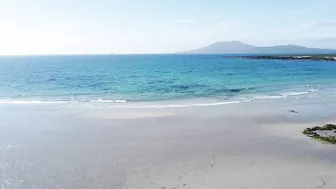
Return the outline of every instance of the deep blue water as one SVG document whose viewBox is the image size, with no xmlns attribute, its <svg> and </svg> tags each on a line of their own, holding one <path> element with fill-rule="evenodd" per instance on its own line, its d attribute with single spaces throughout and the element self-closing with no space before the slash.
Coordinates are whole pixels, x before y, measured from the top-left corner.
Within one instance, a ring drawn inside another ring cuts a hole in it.
<svg viewBox="0 0 336 189">
<path fill-rule="evenodd" d="M 201 98 L 209 98 L 221 100 L 260 98 L 273 98 L 299 95 L 316 95 L 333 91 L 336 87 L 336 63 L 332 62 L 297 61 L 267 60 L 252 60 L 236 58 L 230 58 L 224 55 L 87 55 L 85 56 L 29 56 L 14 57 L 8 56 L 0 57 L 0 102 L 21 101 L 60 101 L 83 102 L 116 102 L 133 101 L 174 100 Z"/>
</svg>

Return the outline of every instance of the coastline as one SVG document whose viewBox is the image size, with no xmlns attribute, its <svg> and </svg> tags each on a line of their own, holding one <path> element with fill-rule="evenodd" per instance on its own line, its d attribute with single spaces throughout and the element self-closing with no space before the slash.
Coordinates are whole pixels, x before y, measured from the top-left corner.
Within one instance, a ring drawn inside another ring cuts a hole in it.
<svg viewBox="0 0 336 189">
<path fill-rule="evenodd" d="M 262 55 L 244 56 L 240 56 L 239 58 L 251 59 L 262 60 L 301 60 L 318 61 L 327 61 L 332 62 L 336 61 L 336 55 L 332 54 L 327 54 L 313 55 L 305 54 L 301 55 L 297 54 L 298 55 Z"/>
<path fill-rule="evenodd" d="M 336 123 L 335 98 L 300 99 L 292 98 L 271 99 L 224 105 L 195 107 L 146 108 L 112 108 L 107 106 L 67 105 L 52 104 L 0 105 L 0 130 L 0 163 L 3 171 L 0 175 L 1 185 L 10 188 L 31 188 L 33 185 L 38 188 L 57 186 L 64 188 L 110 187 L 115 188 L 203 188 L 275 188 L 312 188 L 317 187 L 332 188 L 336 187 L 336 155 L 335 146 L 326 145 L 308 138 L 301 133 L 305 127 L 329 123 Z M 288 110 L 294 110 L 299 113 L 293 113 Z"/>
<path fill-rule="evenodd" d="M 328 86 L 321 86 L 317 87 L 313 85 L 299 86 L 295 88 L 279 91 L 271 91 L 259 93 L 244 94 L 240 94 L 231 97 L 223 96 L 196 97 L 192 96 L 188 98 L 184 98 L 153 100 L 150 99 L 146 100 L 118 99 L 103 98 L 97 97 L 92 97 L 84 99 L 82 98 L 77 99 L 71 98 L 71 100 L 63 98 L 55 99 L 41 98 L 37 97 L 33 98 L 13 98 L 15 99 L 8 98 L 0 99 L 0 106 L 21 106 L 37 105 L 41 106 L 45 105 L 52 106 L 60 106 L 64 108 L 68 106 L 75 107 L 77 106 L 90 107 L 125 108 L 178 108 L 195 107 L 218 106 L 230 104 L 245 103 L 247 102 L 283 99 L 298 99 L 296 98 L 304 99 L 333 98 L 336 93 L 332 85 Z"/>
<path fill-rule="evenodd" d="M 90 1 L 14 0 L 0 1 L 0 134 L 0 189 L 336 189 L 336 0 L 266 1 L 249 0 L 235 1 L 168 1 L 132 0 L 128 1 L 106 0 Z"/>
</svg>

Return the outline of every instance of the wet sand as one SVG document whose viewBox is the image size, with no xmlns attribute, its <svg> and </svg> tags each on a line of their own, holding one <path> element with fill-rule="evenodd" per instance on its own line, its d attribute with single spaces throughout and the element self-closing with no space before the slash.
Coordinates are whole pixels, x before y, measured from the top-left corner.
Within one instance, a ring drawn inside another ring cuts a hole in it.
<svg viewBox="0 0 336 189">
<path fill-rule="evenodd" d="M 226 188 L 277 189 L 336 188 L 336 146 L 326 145 L 308 138 L 302 134 L 303 128 L 328 123 L 336 123 L 336 100 L 322 99 L 318 101 L 308 100 L 304 101 L 292 100 L 263 101 L 210 107 L 125 109 L 119 108 L 52 107 L 23 105 L 0 106 L 0 188 L 61 188 L 80 189 L 84 188 L 143 189 L 219 189 Z M 288 110 L 294 110 L 300 113 L 293 113 Z"/>
</svg>

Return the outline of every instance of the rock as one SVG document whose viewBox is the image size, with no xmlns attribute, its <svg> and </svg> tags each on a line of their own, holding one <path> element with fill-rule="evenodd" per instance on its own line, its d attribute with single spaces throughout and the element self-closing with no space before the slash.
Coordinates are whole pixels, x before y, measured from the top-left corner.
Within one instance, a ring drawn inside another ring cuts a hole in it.
<svg viewBox="0 0 336 189">
<path fill-rule="evenodd" d="M 300 113 L 294 110 L 289 110 L 289 112 L 294 113 Z"/>
<path fill-rule="evenodd" d="M 276 56 L 272 55 L 269 55 L 265 56 L 244 56 L 239 58 L 254 59 L 261 59 L 268 60 L 266 59 L 275 60 L 303 60 L 320 61 L 336 61 L 336 55 L 301 55 L 303 56 L 298 55 L 292 56 L 294 55 L 288 56 L 282 55 Z"/>
<path fill-rule="evenodd" d="M 303 132 L 303 134 L 314 139 L 322 142 L 325 144 L 336 144 L 336 138 L 334 134 L 332 133 L 336 133 L 336 125 L 331 124 L 327 124 L 323 126 L 316 126 L 312 128 L 306 128 Z"/>
</svg>

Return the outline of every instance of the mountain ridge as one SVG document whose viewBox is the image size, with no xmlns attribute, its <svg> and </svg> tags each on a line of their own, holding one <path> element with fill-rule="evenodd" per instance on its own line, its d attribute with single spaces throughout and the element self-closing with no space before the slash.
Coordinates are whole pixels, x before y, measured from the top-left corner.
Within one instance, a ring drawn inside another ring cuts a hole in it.
<svg viewBox="0 0 336 189">
<path fill-rule="evenodd" d="M 289 54 L 302 53 L 306 54 L 311 53 L 323 54 L 336 53 L 336 49 L 310 48 L 298 45 L 291 44 L 285 45 L 278 45 L 261 47 L 248 44 L 244 43 L 240 41 L 220 41 L 201 48 L 191 50 L 182 52 L 178 52 L 178 54 Z"/>
</svg>

